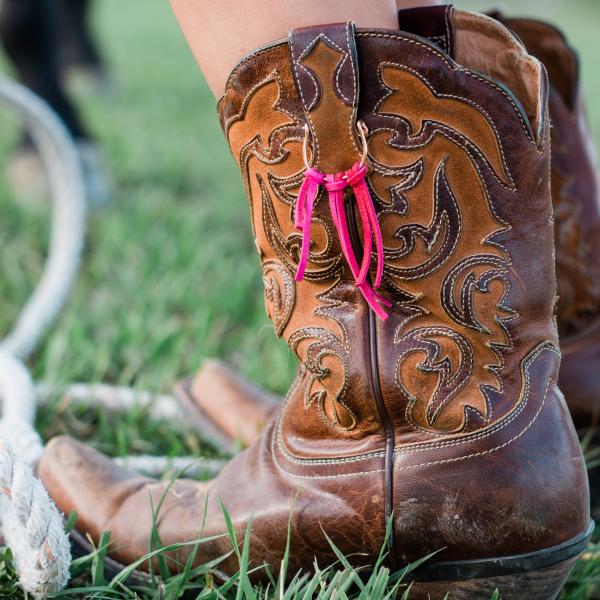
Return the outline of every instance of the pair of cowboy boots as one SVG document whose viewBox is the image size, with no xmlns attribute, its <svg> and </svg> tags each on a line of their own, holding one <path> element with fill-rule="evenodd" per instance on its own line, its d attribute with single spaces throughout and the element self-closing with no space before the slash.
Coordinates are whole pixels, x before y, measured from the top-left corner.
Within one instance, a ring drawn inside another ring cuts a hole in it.
<svg viewBox="0 0 600 600">
<path fill-rule="evenodd" d="M 288 521 L 291 517 L 290 573 L 337 560 L 325 533 L 356 566 L 373 564 L 385 542 L 388 562 L 394 568 L 436 552 L 415 574 L 410 598 L 486 598 L 497 588 L 502 599 L 554 599 L 592 532 L 586 471 L 576 432 L 558 384 L 560 357 L 555 311 L 554 219 L 550 186 L 550 122 L 547 98 L 578 125 L 562 88 L 549 86 L 545 68 L 510 30 L 493 18 L 443 7 L 400 12 L 400 31 L 357 29 L 348 23 L 291 30 L 289 38 L 257 49 L 235 67 L 218 107 L 223 130 L 242 172 L 265 283 L 267 312 L 300 361 L 297 375 L 281 407 L 247 449 L 236 455 L 213 481 L 178 481 L 172 487 L 116 467 L 109 459 L 67 437 L 49 443 L 38 470 L 52 497 L 64 512 L 78 511 L 77 531 L 97 540 L 104 529 L 112 531 L 112 559 L 127 564 L 148 553 L 153 512 L 160 505 L 156 528 L 164 545 L 207 537 L 194 558 L 196 564 L 223 557 L 219 568 L 230 574 L 238 569 L 220 502 L 225 504 L 240 538 L 252 518 L 251 566 L 269 565 L 276 572 L 285 553 Z M 561 308 L 576 327 L 587 316 L 577 283 Z M 171 569 L 181 569 L 194 546 L 188 544 L 170 554 Z M 565 183 L 557 202 L 584 192 Z M 547 51 L 560 54 L 565 42 L 549 29 L 555 40 Z M 572 347 L 588 348 L 586 333 Z M 547 49 L 536 32 L 532 40 Z M 562 159 L 569 165 L 570 147 Z"/>
</svg>

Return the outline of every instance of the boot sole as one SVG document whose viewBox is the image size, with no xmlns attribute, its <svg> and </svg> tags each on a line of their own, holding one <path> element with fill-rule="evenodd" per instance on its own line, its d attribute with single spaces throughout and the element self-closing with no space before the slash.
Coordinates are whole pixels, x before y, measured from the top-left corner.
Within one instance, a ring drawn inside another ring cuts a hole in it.
<svg viewBox="0 0 600 600">
<path fill-rule="evenodd" d="M 410 587 L 409 599 L 414 600 L 488 600 L 497 589 L 501 600 L 554 600 L 561 590 L 575 563 L 591 539 L 595 526 L 593 520 L 585 532 L 563 544 L 535 552 L 506 557 L 443 562 L 424 564 L 405 579 Z M 73 556 L 77 557 L 89 554 L 93 549 L 89 541 L 74 529 L 70 535 Z M 135 569 L 124 582 L 132 586 L 145 586 L 161 580 L 156 574 L 154 579 L 145 570 Z M 127 567 L 106 555 L 104 563 L 105 578 L 111 579 Z M 215 572 L 217 576 L 227 580 L 227 574 Z"/>
<path fill-rule="evenodd" d="M 442 562 L 425 564 L 414 573 L 410 595 L 411 600 L 443 600 L 475 600 L 490 599 L 497 589 L 501 600 L 552 600 L 557 597 L 564 585 L 575 563 L 591 539 L 595 526 L 593 520 L 584 533 L 562 544 L 540 551 L 512 556 L 497 558 Z"/>
<path fill-rule="evenodd" d="M 558 597 L 578 557 L 574 557 L 555 565 L 541 569 L 518 574 L 458 581 L 416 582 L 410 587 L 409 600 L 490 600 L 497 589 L 499 600 L 553 600 Z"/>
</svg>

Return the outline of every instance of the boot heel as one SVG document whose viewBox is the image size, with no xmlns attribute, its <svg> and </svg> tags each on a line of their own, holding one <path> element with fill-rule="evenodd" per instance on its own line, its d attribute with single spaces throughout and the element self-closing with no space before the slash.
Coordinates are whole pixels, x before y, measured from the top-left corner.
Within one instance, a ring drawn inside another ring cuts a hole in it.
<svg viewBox="0 0 600 600">
<path fill-rule="evenodd" d="M 490 600 L 495 590 L 499 592 L 498 600 L 553 600 L 557 597 L 578 557 L 574 557 L 560 563 L 538 570 L 486 578 L 457 581 L 413 582 L 409 596 L 410 600 L 444 600 L 447 596 L 447 600 Z"/>
</svg>

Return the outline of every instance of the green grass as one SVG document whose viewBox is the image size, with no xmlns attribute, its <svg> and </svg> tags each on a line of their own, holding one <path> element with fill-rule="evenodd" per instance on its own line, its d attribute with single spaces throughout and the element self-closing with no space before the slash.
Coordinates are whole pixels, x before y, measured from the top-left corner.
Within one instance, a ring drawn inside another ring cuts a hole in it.
<svg viewBox="0 0 600 600">
<path fill-rule="evenodd" d="M 284 392 L 296 363 L 284 343 L 275 339 L 263 309 L 262 288 L 240 177 L 219 129 L 213 99 L 201 78 L 165 0 L 137 2 L 98 1 L 96 22 L 117 86 L 108 96 L 84 91 L 77 93 L 88 120 L 104 147 L 115 182 L 114 203 L 91 217 L 86 253 L 81 274 L 66 310 L 30 363 L 35 378 L 60 384 L 72 381 L 104 381 L 167 393 L 178 378 L 194 371 L 206 356 L 218 356 L 271 390 Z M 141 410 L 123 416 L 63 407 L 59 402 L 39 414 L 39 427 L 45 437 L 67 431 L 111 455 L 141 453 L 202 455 L 211 452 L 196 437 L 167 423 L 152 423 Z M 39 276 L 47 241 L 47 206 L 27 207 L 13 200 L 0 177 L 0 299 L 0 333 L 7 332 Z M 597 35 L 600 19 L 600 3 L 595 0 L 544 1 L 545 16 L 560 22 L 581 51 L 588 98 L 600 97 L 600 58 Z M 385 597 L 384 591 L 365 596 L 352 572 L 338 565 L 332 571 L 295 582 L 285 594 L 275 586 L 255 592 L 261 598 L 302 598 L 313 584 L 320 598 Z M 230 582 L 228 591 L 202 569 L 192 570 L 185 579 L 172 579 L 162 590 L 138 591 L 139 598 L 177 598 L 183 587 L 193 587 L 193 598 L 235 597 L 245 576 L 243 564 L 241 574 Z M 600 562 L 593 547 L 585 560 L 579 563 L 562 598 L 580 600 L 591 597 L 600 575 Z M 58 597 L 84 597 L 81 588 L 99 580 L 96 557 L 89 557 L 74 565 L 76 592 Z M 0 597 L 23 598 L 14 579 L 8 551 L 0 553 Z M 17 136 L 16 128 L 0 116 L 0 165 L 4 162 Z M 539 12 L 540 0 L 504 1 L 507 11 L 530 15 Z M 96 597 L 137 597 L 117 582 L 112 589 L 87 590 Z M 391 590 L 394 585 L 383 567 L 375 572 L 377 590 Z M 600 106 L 591 105 L 591 119 L 595 132 L 600 135 Z M 483 9 L 481 2 L 463 1 L 458 6 Z"/>
</svg>

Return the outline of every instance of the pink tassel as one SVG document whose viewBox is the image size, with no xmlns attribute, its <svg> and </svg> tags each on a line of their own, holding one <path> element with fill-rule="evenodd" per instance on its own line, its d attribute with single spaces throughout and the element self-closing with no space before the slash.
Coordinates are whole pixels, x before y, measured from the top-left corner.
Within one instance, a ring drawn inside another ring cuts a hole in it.
<svg viewBox="0 0 600 600">
<path fill-rule="evenodd" d="M 308 260 L 310 241 L 310 228 L 313 208 L 320 186 L 324 183 L 329 195 L 329 206 L 333 221 L 337 231 L 342 251 L 355 279 L 357 287 L 373 311 L 383 320 L 387 319 L 388 315 L 381 305 L 392 307 L 391 303 L 375 291 L 366 278 L 370 270 L 373 242 L 374 238 L 377 258 L 375 284 L 375 288 L 380 287 L 384 266 L 384 255 L 382 235 L 372 198 L 365 180 L 367 168 L 358 161 L 351 169 L 344 173 L 338 173 L 331 175 L 324 175 L 315 169 L 307 169 L 298 196 L 295 219 L 295 225 L 303 234 L 301 255 L 296 275 L 297 282 L 303 279 Z M 348 218 L 344 198 L 344 190 L 351 186 L 358 205 L 362 225 L 364 244 L 362 261 L 360 267 L 354 252 L 348 227 Z"/>
<path fill-rule="evenodd" d="M 310 232 L 313 207 L 319 190 L 319 186 L 324 182 L 324 177 L 320 172 L 312 168 L 305 171 L 304 178 L 298 194 L 295 218 L 295 227 L 303 232 L 301 254 L 295 279 L 299 281 L 303 279 L 308 260 L 311 236 Z"/>
<path fill-rule="evenodd" d="M 366 242 L 368 236 L 368 243 L 365 247 L 365 255 L 366 257 L 368 248 L 369 262 L 368 266 L 370 266 L 371 234 L 375 239 L 377 262 L 376 274 L 374 286 L 376 289 L 380 286 L 383 274 L 384 258 L 383 241 L 378 219 L 375 211 L 373 202 L 365 179 L 367 171 L 366 166 L 357 163 L 346 173 L 346 179 L 348 183 L 352 188 L 361 212 L 361 218 L 363 221 L 363 236 Z M 365 219 L 369 223 L 369 227 L 365 229 Z M 364 212 L 369 216 L 363 217 Z"/>
</svg>

